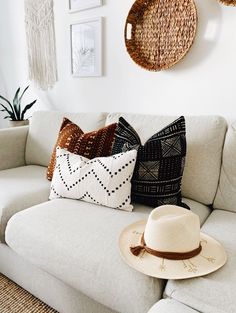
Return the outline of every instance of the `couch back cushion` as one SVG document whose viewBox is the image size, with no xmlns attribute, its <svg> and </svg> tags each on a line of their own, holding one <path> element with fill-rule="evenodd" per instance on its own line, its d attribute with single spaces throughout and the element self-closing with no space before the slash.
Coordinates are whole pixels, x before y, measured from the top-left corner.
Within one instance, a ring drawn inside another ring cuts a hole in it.
<svg viewBox="0 0 236 313">
<path fill-rule="evenodd" d="M 215 196 L 219 180 L 223 145 L 227 127 L 227 123 L 222 117 L 214 116 L 191 116 L 186 118 L 187 155 L 182 183 L 182 194 L 183 196 L 200 202 L 207 205 L 212 204 Z M 133 126 L 139 135 L 143 144 L 155 133 L 160 130 L 178 117 L 176 116 L 165 116 L 145 115 L 122 113 L 112 113 L 107 116 L 106 123 L 107 125 L 118 121 L 119 117 L 122 116 Z"/>
<path fill-rule="evenodd" d="M 221 168 L 220 180 L 216 196 L 213 206 L 215 208 L 229 211 L 236 212 L 236 121 L 229 128 L 226 135 L 223 151 L 222 167 Z"/>
<path fill-rule="evenodd" d="M 104 127 L 107 114 L 105 113 L 66 113 L 55 111 L 39 111 L 34 113 L 30 122 L 29 132 L 26 147 L 26 164 L 34 164 L 44 166 L 48 166 L 54 146 L 56 142 L 60 127 L 64 117 L 68 117 L 72 121 L 80 126 L 81 129 L 85 132 L 96 130 L 100 128 Z"/>
</svg>

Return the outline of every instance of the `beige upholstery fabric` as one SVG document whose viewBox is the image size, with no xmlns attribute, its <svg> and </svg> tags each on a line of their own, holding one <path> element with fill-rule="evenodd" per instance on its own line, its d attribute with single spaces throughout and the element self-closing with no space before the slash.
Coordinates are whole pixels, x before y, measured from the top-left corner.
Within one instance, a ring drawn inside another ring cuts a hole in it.
<svg viewBox="0 0 236 313">
<path fill-rule="evenodd" d="M 105 122 L 106 114 L 104 113 L 66 113 L 54 111 L 39 111 L 34 113 L 32 118 L 30 122 L 29 135 L 27 140 L 26 151 L 26 164 L 33 164 L 45 166 L 48 166 L 50 159 L 58 134 L 63 118 L 63 117 L 67 117 L 75 123 L 79 125 L 84 132 L 86 132 L 98 129 L 104 126 Z"/>
<path fill-rule="evenodd" d="M 31 206 L 48 200 L 49 194 L 49 188 L 50 184 L 45 177 L 46 169 L 45 167 L 35 166 L 26 166 L 0 171 L 0 240 L 4 241 L 5 228 L 8 221 L 15 213 Z"/>
<path fill-rule="evenodd" d="M 161 300 L 152 307 L 148 312 L 149 313 L 196 313 L 198 312 L 172 299 L 165 299 Z"/>
<path fill-rule="evenodd" d="M 215 116 L 192 116 L 186 118 L 187 146 L 187 155 L 182 187 L 182 193 L 184 197 L 190 198 L 205 204 L 212 204 L 216 193 L 219 178 L 220 170 L 222 149 L 227 125 L 226 121 L 223 118 Z M 117 121 L 120 116 L 122 116 L 133 126 L 140 136 L 143 143 L 157 131 L 160 130 L 169 123 L 173 121 L 176 117 L 166 116 L 142 115 L 116 113 L 108 114 L 106 125 Z"/>
<path fill-rule="evenodd" d="M 236 212 L 236 121 L 228 130 L 227 135 L 226 133 L 225 143 L 223 151 L 223 161 L 222 165 L 219 185 L 216 197 L 213 205 L 215 209 L 216 208 Z"/>
<path fill-rule="evenodd" d="M 74 200 L 57 199 L 34 207 L 17 214 L 12 217 L 7 226 L 6 237 L 7 244 L 21 256 L 89 297 L 118 312 L 133 313 L 140 313 L 147 312 L 152 305 L 160 299 L 163 291 L 163 282 L 146 276 L 134 270 L 124 263 L 119 254 L 118 243 L 119 234 L 126 225 L 135 221 L 146 217 L 149 211 L 148 209 L 141 209 L 131 213 Z"/>
<path fill-rule="evenodd" d="M 116 313 L 87 297 L 78 291 L 65 284 L 61 281 L 30 263 L 21 257 L 5 244 L 0 244 L 0 272 L 12 280 L 38 298 L 61 313 Z"/>
<path fill-rule="evenodd" d="M 122 261 L 118 248 L 118 241 L 119 235 L 125 226 L 140 219 L 147 218 L 150 212 L 151 208 L 136 204 L 132 213 L 118 210 L 74 200 L 58 199 L 31 208 L 12 217 L 7 226 L 7 242 L 12 249 L 29 261 L 55 276 L 81 292 L 115 311 L 129 313 L 145 313 L 161 297 L 163 284 L 160 280 L 154 279 L 137 272 Z M 193 211 L 196 207 L 203 217 L 207 216 L 209 209 L 204 206 L 198 206 L 194 201 L 190 201 Z M 129 286 L 128 292 L 124 286 Z"/>
<path fill-rule="evenodd" d="M 214 210 L 213 212 L 204 225 L 202 229 L 204 232 L 212 236 L 222 243 L 226 250 L 228 256 L 228 260 L 225 266 L 216 272 L 206 276 L 194 279 L 179 281 L 168 281 L 165 292 L 166 295 L 199 311 L 203 313 L 235 313 L 236 303 L 236 224 L 236 215 L 235 213 L 218 210 Z"/>
<path fill-rule="evenodd" d="M 203 224 L 211 213 L 212 211 L 209 207 L 205 205 L 190 199 L 184 198 L 183 197 L 183 202 L 187 204 L 193 212 L 197 214 L 199 216 L 200 220 L 200 224 L 203 225 Z"/>
<path fill-rule="evenodd" d="M 0 131 L 0 170 L 17 167 L 25 165 L 25 149 L 28 132 L 28 126 L 23 126 L 25 127 L 18 127 L 2 129 Z"/>
<path fill-rule="evenodd" d="M 203 224 L 209 216 L 210 215 L 212 211 L 209 207 L 205 205 L 190 199 L 184 198 L 183 197 L 183 202 L 187 204 L 194 213 L 198 215 L 200 220 L 200 224 L 203 225 Z M 138 210 L 142 210 L 144 208 L 148 210 L 148 214 L 153 208 L 151 207 L 145 206 L 141 204 L 134 204 L 134 211 Z"/>
</svg>

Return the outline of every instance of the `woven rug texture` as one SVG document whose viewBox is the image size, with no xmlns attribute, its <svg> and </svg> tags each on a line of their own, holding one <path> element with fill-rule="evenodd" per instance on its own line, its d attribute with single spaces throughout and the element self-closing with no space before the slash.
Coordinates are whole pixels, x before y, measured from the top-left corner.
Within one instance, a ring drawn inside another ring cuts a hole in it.
<svg viewBox="0 0 236 313">
<path fill-rule="evenodd" d="M 45 304 L 26 291 L 10 280 L 1 274 L 0 275 L 0 313 L 58 313 L 56 311 Z"/>
</svg>

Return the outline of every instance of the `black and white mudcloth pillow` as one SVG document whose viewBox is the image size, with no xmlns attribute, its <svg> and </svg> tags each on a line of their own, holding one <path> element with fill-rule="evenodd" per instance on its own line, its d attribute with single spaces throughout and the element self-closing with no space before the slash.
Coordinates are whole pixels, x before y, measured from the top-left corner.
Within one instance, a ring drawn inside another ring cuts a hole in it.
<svg viewBox="0 0 236 313">
<path fill-rule="evenodd" d="M 71 153 L 66 150 L 57 147 L 56 152 L 56 166 L 51 185 L 50 199 L 61 198 L 67 198 L 81 200 L 127 211 L 132 211 L 133 207 L 131 204 L 131 180 L 135 165 L 137 153 L 135 149 L 108 157 L 95 158 L 91 160 L 76 154 Z"/>
<path fill-rule="evenodd" d="M 185 120 L 182 116 L 155 134 L 142 146 L 140 138 L 134 129 L 124 118 L 120 117 L 118 125 L 115 134 L 115 139 L 112 152 L 114 154 L 135 149 L 137 149 L 137 160 L 132 181 L 132 201 L 155 207 L 166 204 L 180 205 L 189 208 L 182 203 L 181 190 L 181 182 L 184 168 L 186 152 L 186 143 Z"/>
</svg>

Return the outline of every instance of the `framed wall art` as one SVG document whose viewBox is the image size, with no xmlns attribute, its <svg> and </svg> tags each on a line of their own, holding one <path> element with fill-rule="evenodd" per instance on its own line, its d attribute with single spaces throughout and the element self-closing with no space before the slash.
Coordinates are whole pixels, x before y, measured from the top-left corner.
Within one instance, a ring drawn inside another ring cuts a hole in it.
<svg viewBox="0 0 236 313">
<path fill-rule="evenodd" d="M 72 75 L 75 77 L 81 77 L 102 76 L 102 19 L 100 16 L 99 18 L 95 18 L 84 20 L 70 26 L 71 46 L 71 65 Z"/>
<path fill-rule="evenodd" d="M 88 9 L 100 6 L 102 5 L 102 0 L 69 0 L 69 10 L 72 14 L 74 12 Z"/>
</svg>

